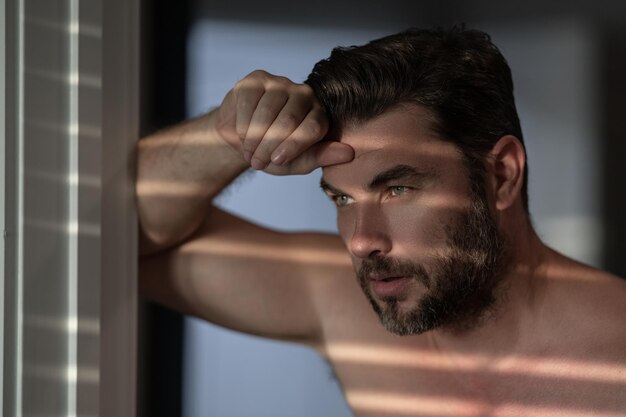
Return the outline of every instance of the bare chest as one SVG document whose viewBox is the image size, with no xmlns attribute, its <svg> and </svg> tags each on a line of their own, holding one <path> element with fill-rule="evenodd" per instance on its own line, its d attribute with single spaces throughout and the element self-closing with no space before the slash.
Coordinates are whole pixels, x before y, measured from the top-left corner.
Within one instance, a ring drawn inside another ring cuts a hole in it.
<svg viewBox="0 0 626 417">
<path fill-rule="evenodd" d="M 626 367 L 622 364 L 613 364 L 569 358 L 539 358 L 525 357 L 515 358 L 502 363 L 492 363 L 486 358 L 472 357 L 449 359 L 426 349 L 414 351 L 401 347 L 370 346 L 354 344 L 329 348 L 329 356 L 344 390 L 346 398 L 356 417 L 446 416 L 463 417 L 532 417 L 591 416 L 602 417 L 626 415 Z"/>
<path fill-rule="evenodd" d="M 497 360 L 481 353 L 450 356 L 435 348 L 425 336 L 394 336 L 384 330 L 369 306 L 347 290 L 339 298 L 345 302 L 328 305 L 330 319 L 325 325 L 326 353 L 344 390 L 346 398 L 356 417 L 609 417 L 626 416 L 626 340 L 622 326 L 609 326 L 621 313 L 602 314 L 586 311 L 586 326 L 576 309 L 558 308 L 559 320 L 537 339 L 542 342 L 527 343 L 526 353 Z"/>
</svg>

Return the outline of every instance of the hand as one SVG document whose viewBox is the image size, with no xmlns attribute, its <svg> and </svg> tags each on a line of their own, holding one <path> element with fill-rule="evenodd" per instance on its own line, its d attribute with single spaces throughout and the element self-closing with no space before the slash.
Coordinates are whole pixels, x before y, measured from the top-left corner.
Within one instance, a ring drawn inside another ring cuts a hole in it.
<svg viewBox="0 0 626 417">
<path fill-rule="evenodd" d="M 218 133 L 230 146 L 237 150 L 252 167 L 274 175 L 301 174 L 308 173 L 317 168 L 347 162 L 353 159 L 354 151 L 350 146 L 334 141 L 323 140 L 328 132 L 328 123 L 326 114 L 309 86 L 305 84 L 296 84 L 284 77 L 275 76 L 264 71 L 256 70 L 238 82 L 227 94 L 217 112 L 215 125 Z"/>
</svg>

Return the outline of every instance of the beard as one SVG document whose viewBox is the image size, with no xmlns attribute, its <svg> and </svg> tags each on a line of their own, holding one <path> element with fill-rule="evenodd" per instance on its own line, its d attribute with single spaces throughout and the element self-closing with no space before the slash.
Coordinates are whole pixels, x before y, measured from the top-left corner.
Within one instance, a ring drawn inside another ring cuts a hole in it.
<svg viewBox="0 0 626 417">
<path fill-rule="evenodd" d="M 435 257 L 432 268 L 428 272 L 422 264 L 383 257 L 366 258 L 357 272 L 358 282 L 386 330 L 398 335 L 414 335 L 438 328 L 442 328 L 453 333 L 461 333 L 477 328 L 488 318 L 493 316 L 504 294 L 503 270 L 506 263 L 504 239 L 500 234 L 488 208 L 484 194 L 473 192 L 471 207 L 446 228 L 449 251 L 446 255 L 439 255 Z M 407 311 L 403 311 L 401 304 L 404 300 L 395 296 L 386 297 L 376 300 L 372 294 L 370 278 L 371 274 L 386 274 L 409 277 L 426 288 L 426 293 Z"/>
</svg>

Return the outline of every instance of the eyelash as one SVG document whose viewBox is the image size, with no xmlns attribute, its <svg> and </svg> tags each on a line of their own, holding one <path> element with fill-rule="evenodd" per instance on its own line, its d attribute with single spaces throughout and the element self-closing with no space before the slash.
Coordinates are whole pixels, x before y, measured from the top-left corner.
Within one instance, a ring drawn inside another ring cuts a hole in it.
<svg viewBox="0 0 626 417">
<path fill-rule="evenodd" d="M 399 195 L 393 195 L 395 189 L 403 189 L 403 190 L 400 194 L 400 195 L 404 194 L 410 190 L 411 188 L 407 186 L 392 186 L 388 188 L 389 193 L 393 196 L 396 197 Z"/>
<path fill-rule="evenodd" d="M 395 198 L 400 196 L 406 193 L 413 188 L 406 186 L 391 186 L 387 188 L 388 194 Z M 330 195 L 331 200 L 334 202 L 337 207 L 346 207 L 349 203 L 343 204 L 339 203 L 339 199 L 345 197 L 348 199 L 352 198 L 345 194 L 340 194 L 336 195 Z M 398 188 L 403 190 L 398 194 L 394 195 L 394 192 L 398 192 Z"/>
<path fill-rule="evenodd" d="M 344 207 L 348 205 L 347 203 L 345 204 L 341 204 L 339 203 L 339 199 L 343 197 L 347 197 L 349 199 L 350 197 L 344 194 L 341 194 L 337 195 L 331 195 L 330 197 L 337 207 Z"/>
</svg>

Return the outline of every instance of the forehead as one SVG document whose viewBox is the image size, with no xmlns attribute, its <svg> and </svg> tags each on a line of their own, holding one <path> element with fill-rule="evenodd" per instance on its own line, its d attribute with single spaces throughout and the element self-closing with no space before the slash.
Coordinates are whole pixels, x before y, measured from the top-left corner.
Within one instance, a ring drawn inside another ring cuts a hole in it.
<svg viewBox="0 0 626 417">
<path fill-rule="evenodd" d="M 349 145 L 355 150 L 355 158 L 350 162 L 324 168 L 324 180 L 338 186 L 345 182 L 355 182 L 364 183 L 377 173 L 399 165 L 408 165 L 420 171 L 436 171 L 461 169 L 462 157 L 460 150 L 452 144 L 437 137 L 431 128 L 434 119 L 425 108 L 413 104 L 395 108 L 370 121 L 349 126 L 344 129 L 339 141 Z"/>
</svg>

